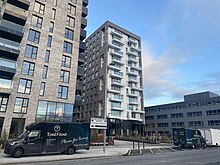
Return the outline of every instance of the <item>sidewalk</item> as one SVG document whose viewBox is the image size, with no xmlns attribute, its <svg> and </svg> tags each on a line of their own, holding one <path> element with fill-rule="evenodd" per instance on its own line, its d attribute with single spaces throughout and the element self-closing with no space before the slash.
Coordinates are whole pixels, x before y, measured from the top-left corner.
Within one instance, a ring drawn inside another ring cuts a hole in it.
<svg viewBox="0 0 220 165">
<path fill-rule="evenodd" d="M 133 143 L 131 142 L 127 142 L 123 141 L 115 140 L 115 145 L 111 146 L 106 146 L 106 151 L 104 154 L 103 150 L 103 146 L 92 146 L 91 145 L 90 150 L 80 150 L 75 153 L 76 154 L 71 155 L 61 154 L 43 155 L 31 156 L 27 156 L 19 158 L 13 158 L 4 154 L 2 149 L 0 152 L 0 164 L 12 164 L 21 163 L 36 162 L 40 162 L 61 160 L 76 159 L 93 158 L 98 157 L 117 156 L 124 155 L 130 150 L 133 148 Z M 149 145 L 151 146 L 146 145 L 145 148 L 156 148 L 160 147 L 161 148 L 167 147 L 169 146 L 153 145 Z M 137 149 L 137 144 L 135 146 Z M 142 145 L 139 146 L 142 148 Z"/>
</svg>

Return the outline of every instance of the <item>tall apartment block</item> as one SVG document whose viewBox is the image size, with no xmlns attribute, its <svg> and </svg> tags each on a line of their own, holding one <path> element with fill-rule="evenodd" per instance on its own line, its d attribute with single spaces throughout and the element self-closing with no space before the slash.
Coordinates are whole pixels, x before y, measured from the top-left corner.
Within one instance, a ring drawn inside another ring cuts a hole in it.
<svg viewBox="0 0 220 165">
<path fill-rule="evenodd" d="M 84 81 L 84 91 L 83 95 L 84 99 L 83 106 L 80 113 L 80 120 L 88 120 L 92 117 L 96 117 L 107 118 L 108 122 L 108 127 L 107 134 L 112 135 L 125 135 L 141 133 L 143 129 L 144 118 L 143 97 L 142 70 L 141 47 L 141 42 L 140 37 L 108 21 L 107 21 L 86 39 L 86 48 L 85 53 L 86 59 Z"/>
<path fill-rule="evenodd" d="M 0 0 L 0 135 L 4 129 L 10 138 L 16 136 L 24 130 L 24 126 L 32 122 L 47 121 L 72 121 L 74 109 L 77 109 L 81 102 L 79 95 L 82 89 L 79 85 L 82 80 L 83 72 L 82 68 L 85 58 L 84 54 L 85 44 L 83 41 L 86 37 L 86 32 L 84 29 L 87 25 L 86 17 L 88 13 L 87 6 L 89 0 Z"/>
</svg>

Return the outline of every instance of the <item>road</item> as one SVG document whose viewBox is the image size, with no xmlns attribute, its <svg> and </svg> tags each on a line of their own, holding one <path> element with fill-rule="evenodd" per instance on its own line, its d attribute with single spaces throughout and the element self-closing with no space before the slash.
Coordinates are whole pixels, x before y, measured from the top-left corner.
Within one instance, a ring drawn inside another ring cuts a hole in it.
<svg viewBox="0 0 220 165">
<path fill-rule="evenodd" d="M 104 165 L 102 164 L 109 165 L 166 165 L 216 165 L 220 165 L 220 148 L 206 148 L 208 149 L 194 150 L 189 150 L 173 152 L 168 152 L 152 154 L 147 154 L 139 156 L 119 156 L 109 157 L 95 158 L 85 159 L 69 160 L 52 162 L 30 163 L 27 164 L 30 165 L 63 165 L 70 164 L 91 165 Z"/>
</svg>

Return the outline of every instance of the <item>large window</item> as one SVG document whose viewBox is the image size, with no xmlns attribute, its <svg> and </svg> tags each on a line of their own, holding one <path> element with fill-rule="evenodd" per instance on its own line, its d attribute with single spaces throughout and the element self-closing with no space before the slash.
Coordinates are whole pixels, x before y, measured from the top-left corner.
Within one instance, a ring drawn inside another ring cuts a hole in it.
<svg viewBox="0 0 220 165">
<path fill-rule="evenodd" d="M 60 81 L 63 82 L 69 83 L 70 73 L 69 71 L 61 70 L 60 77 Z"/>
<path fill-rule="evenodd" d="M 45 57 L 44 61 L 47 63 L 49 63 L 50 55 L 50 51 L 48 50 L 47 49 L 45 53 Z"/>
<path fill-rule="evenodd" d="M 40 37 L 40 32 L 36 31 L 32 29 L 29 30 L 28 40 L 36 43 L 39 43 Z"/>
<path fill-rule="evenodd" d="M 47 121 L 66 121 L 70 122 L 72 121 L 73 111 L 73 104 L 69 104 L 56 102 L 42 101 L 43 100 L 39 101 L 37 111 L 36 118 L 36 122 Z"/>
<path fill-rule="evenodd" d="M 49 31 L 49 32 L 53 33 L 54 29 L 54 22 L 50 22 Z"/>
<path fill-rule="evenodd" d="M 75 25 L 75 19 L 73 17 L 69 16 L 67 16 L 66 20 L 66 24 L 71 27 L 74 27 Z"/>
<path fill-rule="evenodd" d="M 71 14 L 75 15 L 76 13 L 76 7 L 71 4 L 68 4 L 68 12 Z"/>
<path fill-rule="evenodd" d="M 37 47 L 31 45 L 27 45 L 26 48 L 25 52 L 25 56 L 28 57 L 35 59 L 36 59 L 37 55 L 38 49 Z"/>
<path fill-rule="evenodd" d="M 36 1 L 35 0 L 34 11 L 37 12 L 41 14 L 44 14 L 45 6 L 45 5 L 40 3 Z"/>
<path fill-rule="evenodd" d="M 33 15 L 32 18 L 31 25 L 37 27 L 37 28 L 41 28 L 42 26 L 43 18 L 39 17 L 40 16 Z"/>
<path fill-rule="evenodd" d="M 29 76 L 33 76 L 34 72 L 35 64 L 31 62 L 25 61 L 24 60 L 22 70 L 22 74 L 29 75 Z"/>
<path fill-rule="evenodd" d="M 45 82 L 41 82 L 40 87 L 40 94 L 38 95 L 43 96 L 44 95 L 45 87 Z"/>
<path fill-rule="evenodd" d="M 0 112 L 5 112 L 7 108 L 8 101 L 8 97 L 0 96 Z M 0 131 L 0 133 L 1 133 L 1 132 Z"/>
<path fill-rule="evenodd" d="M 20 79 L 19 83 L 18 92 L 19 93 L 30 94 L 31 90 L 32 82 L 32 80 L 24 79 Z"/>
<path fill-rule="evenodd" d="M 17 97 L 16 100 L 14 109 L 14 113 L 26 114 L 27 112 L 29 99 L 25 98 L 21 98 Z"/>
<path fill-rule="evenodd" d="M 196 127 L 197 126 L 204 126 L 204 125 L 203 121 L 189 121 L 188 124 L 188 126 Z"/>
<path fill-rule="evenodd" d="M 73 47 L 72 43 L 71 43 L 64 41 L 63 52 L 70 53 L 71 55 L 72 51 L 72 47 Z"/>
<path fill-rule="evenodd" d="M 48 37 L 47 44 L 48 47 L 51 47 L 52 41 L 52 36 L 49 35 Z"/>
<path fill-rule="evenodd" d="M 71 66 L 71 57 L 65 56 L 63 54 L 62 58 L 62 62 L 61 66 L 64 67 L 70 68 Z"/>
<path fill-rule="evenodd" d="M 56 9 L 52 9 L 52 19 L 55 19 L 56 15 Z"/>
<path fill-rule="evenodd" d="M 48 66 L 44 66 L 43 71 L 42 78 L 45 79 L 47 78 Z"/>
<path fill-rule="evenodd" d="M 62 86 L 60 85 L 58 89 L 58 93 L 57 97 L 63 99 L 67 99 L 68 95 L 68 87 L 66 86 Z"/>
<path fill-rule="evenodd" d="M 4 121 L 4 117 L 0 117 L 0 136 L 2 134 L 2 130 Z"/>
<path fill-rule="evenodd" d="M 73 30 L 66 28 L 65 29 L 65 38 L 72 40 L 73 40 L 74 32 Z"/>
</svg>

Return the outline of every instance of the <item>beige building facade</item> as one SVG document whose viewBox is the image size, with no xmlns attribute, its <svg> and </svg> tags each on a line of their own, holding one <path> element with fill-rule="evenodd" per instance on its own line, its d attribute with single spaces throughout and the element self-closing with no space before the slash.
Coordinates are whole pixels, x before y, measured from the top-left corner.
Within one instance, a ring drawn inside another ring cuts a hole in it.
<svg viewBox="0 0 220 165">
<path fill-rule="evenodd" d="M 0 117 L 0 134 L 5 130 L 9 137 L 14 137 L 21 133 L 26 125 L 32 122 L 47 121 L 72 121 L 75 106 L 76 86 L 80 78 L 78 71 L 81 64 L 79 57 L 83 59 L 84 41 L 86 33 L 84 29 L 87 25 L 86 17 L 88 12 L 87 7 L 89 1 L 83 0 L 19 0 L 15 1 L 9 0 L 0 1 L 1 7 L 0 33 L 7 31 L 8 35 L 1 35 L 0 38 Z M 14 20 L 18 18 L 22 20 L 19 22 Z M 19 39 L 16 34 L 20 34 Z M 4 29 L 8 26 L 8 30 Z"/>
</svg>

